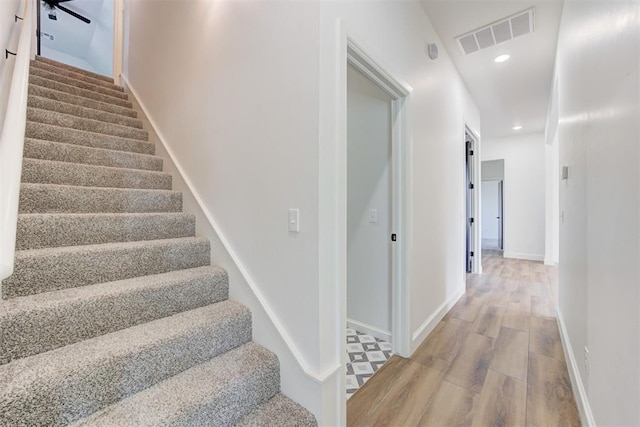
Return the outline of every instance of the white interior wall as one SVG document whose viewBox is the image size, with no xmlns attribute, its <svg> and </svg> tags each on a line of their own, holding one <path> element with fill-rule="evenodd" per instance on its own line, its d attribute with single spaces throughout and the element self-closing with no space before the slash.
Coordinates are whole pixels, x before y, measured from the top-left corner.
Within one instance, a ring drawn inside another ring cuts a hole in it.
<svg viewBox="0 0 640 427">
<path fill-rule="evenodd" d="M 18 40 L 18 27 L 15 25 L 14 16 L 18 11 L 20 0 L 2 0 L 0 4 L 0 49 L 8 49 L 15 52 Z M 0 58 L 0 131 L 2 127 L 6 111 L 13 68 L 16 58 L 10 55 L 8 59 Z M 11 32 L 15 29 L 16 33 L 12 41 Z"/>
<path fill-rule="evenodd" d="M 640 425 L 640 266 L 640 83 L 640 4 L 636 1 L 602 2 L 565 2 L 560 30 L 556 64 L 557 90 L 557 106 L 559 113 L 558 137 L 560 153 L 560 166 L 568 166 L 568 178 L 560 182 L 560 211 L 565 220 L 560 222 L 560 292 L 559 311 L 564 340 L 579 404 L 588 422 L 590 410 L 597 425 L 610 426 Z M 589 371 L 583 363 L 585 345 L 590 350 Z"/>
<path fill-rule="evenodd" d="M 114 0 L 103 0 L 102 7 L 99 16 L 95 18 L 96 25 L 93 36 L 86 53 L 86 59 L 96 72 L 105 75 L 111 76 L 113 73 L 113 63 L 114 13 Z"/>
<path fill-rule="evenodd" d="M 499 231 L 497 215 L 499 217 L 499 181 L 494 180 L 490 181 L 483 180 L 481 183 L 482 199 L 482 237 L 483 241 L 490 240 L 492 244 L 497 243 L 499 236 L 498 229 Z"/>
<path fill-rule="evenodd" d="M 47 58 L 66 64 L 93 72 L 98 72 L 85 58 L 81 58 L 55 49 L 49 48 L 45 46 L 41 46 L 41 55 Z"/>
<path fill-rule="evenodd" d="M 42 45 L 41 48 L 41 55 L 54 60 L 83 69 L 105 75 L 111 76 L 113 73 L 113 41 L 114 33 L 113 29 L 114 19 L 114 0 L 103 0 L 101 9 L 97 16 L 91 16 L 94 31 L 90 33 L 91 40 L 85 54 L 80 56 L 70 54 L 61 50 Z M 44 11 L 41 19 L 47 19 Z"/>
<path fill-rule="evenodd" d="M 424 50 L 425 41 L 440 41 L 418 2 L 183 2 L 178 9 L 170 2 L 135 0 L 125 4 L 128 37 L 125 73 L 198 193 L 205 208 L 209 210 L 281 324 L 301 358 L 307 362 L 316 384 L 306 383 L 297 366 L 282 362 L 283 391 L 311 409 L 325 426 L 344 422 L 344 399 L 339 365 L 343 343 L 337 338 L 344 333 L 344 319 L 340 321 L 340 292 L 337 270 L 323 267 L 340 263 L 335 227 L 327 227 L 326 216 L 335 218 L 335 205 L 327 204 L 336 190 L 336 170 L 326 165 L 347 125 L 342 125 L 335 112 L 346 111 L 346 61 L 343 35 L 348 32 L 368 53 L 413 88 L 409 103 L 406 132 L 410 144 L 404 158 L 409 196 L 406 240 L 412 252 L 407 253 L 411 347 L 415 348 L 465 288 L 464 259 L 464 124 L 480 134 L 479 112 L 443 48 L 437 61 L 428 60 Z M 301 209 L 301 232 L 293 235 L 287 231 L 287 209 L 294 207 Z M 242 283 L 231 282 L 232 297 L 244 302 Z M 255 338 L 273 350 L 272 341 L 256 331 Z M 278 353 L 282 360 L 289 360 L 286 354 Z"/>
<path fill-rule="evenodd" d="M 504 207 L 504 218 L 503 222 L 504 234 L 504 256 L 510 258 L 517 258 L 543 261 L 545 251 L 545 149 L 544 134 L 540 132 L 489 140 L 482 140 L 482 161 L 504 159 L 504 185 L 503 189 Z"/>
<path fill-rule="evenodd" d="M 347 120 L 348 136 L 347 169 L 347 198 L 347 325 L 358 330 L 388 341 L 391 335 L 391 273 L 390 269 L 391 255 L 390 240 L 391 228 L 390 179 L 391 143 L 391 97 L 357 70 L 349 66 L 347 74 Z M 377 218 L 373 223 L 369 216 L 371 209 L 375 209 Z"/>
</svg>

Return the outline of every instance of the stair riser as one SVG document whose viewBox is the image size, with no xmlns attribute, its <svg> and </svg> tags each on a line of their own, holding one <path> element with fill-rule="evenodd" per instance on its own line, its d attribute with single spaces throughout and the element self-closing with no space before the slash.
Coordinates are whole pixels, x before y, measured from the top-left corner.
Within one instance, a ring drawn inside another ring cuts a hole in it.
<svg viewBox="0 0 640 427">
<path fill-rule="evenodd" d="M 132 109 L 108 103 L 101 102 L 96 100 L 63 92 L 33 84 L 30 84 L 28 90 L 29 95 L 37 96 L 45 98 L 91 109 L 110 113 L 116 115 L 129 117 L 134 119 L 137 117 L 137 113 Z"/>
<path fill-rule="evenodd" d="M 177 414 L 175 418 L 168 420 L 166 425 L 179 426 L 185 427 L 207 425 L 213 426 L 234 425 L 257 406 L 264 403 L 279 392 L 280 377 L 278 364 L 274 364 L 257 371 L 250 372 L 253 375 L 246 375 L 226 386 L 222 394 L 206 400 L 199 407 L 190 408 L 190 411 Z"/>
<path fill-rule="evenodd" d="M 95 133 L 139 140 L 148 141 L 148 133 L 144 130 L 93 120 L 81 118 L 52 111 L 37 109 L 29 107 L 27 110 L 27 120 L 66 128 L 70 128 Z"/>
<path fill-rule="evenodd" d="M 99 149 L 49 141 L 26 139 L 24 149 L 24 157 L 28 158 L 57 161 L 62 161 L 83 164 L 112 167 L 144 170 L 157 171 L 162 171 L 163 167 L 163 160 L 159 157 L 111 150 Z"/>
<path fill-rule="evenodd" d="M 3 281 L 2 288 L 2 295 L 4 299 L 100 283 L 209 265 L 210 261 L 210 246 L 208 241 L 199 239 L 176 243 L 168 240 L 160 244 L 138 245 L 114 248 L 104 248 L 98 245 L 92 246 L 62 248 L 57 251 L 48 251 L 44 254 L 33 251 L 16 252 L 13 275 Z"/>
<path fill-rule="evenodd" d="M 47 64 L 52 66 L 58 69 L 63 69 L 68 70 L 101 80 L 111 83 L 114 83 L 113 78 L 89 71 L 75 67 L 39 56 L 36 56 L 35 61 Z"/>
<path fill-rule="evenodd" d="M 0 396 L 0 425 L 41 425 L 60 426 L 73 422 L 98 410 L 160 382 L 246 342 L 251 339 L 251 323 L 250 316 L 247 311 L 243 316 L 231 317 L 218 324 L 208 325 L 190 333 L 163 341 L 149 348 L 141 348 L 132 354 L 114 354 L 104 363 L 88 365 L 68 373 L 64 378 L 54 377 L 55 382 L 47 382 L 48 378 L 26 384 L 22 387 L 14 387 L 7 393 Z M 86 351 L 93 351 L 87 343 Z"/>
<path fill-rule="evenodd" d="M 105 295 L 46 306 L 40 309 L 14 311 L 5 316 L 0 316 L 0 340 L 4 349 L 0 357 L 0 364 L 8 363 L 13 360 L 29 356 L 161 318 L 228 299 L 228 283 L 226 274 L 215 275 L 209 274 L 185 280 L 179 281 L 175 279 L 159 286 L 148 287 L 129 291 L 125 288 L 118 293 Z"/>
<path fill-rule="evenodd" d="M 169 190 L 172 188 L 172 177 L 167 173 L 103 167 L 63 162 L 55 162 L 24 158 L 22 172 L 22 183 L 29 183 L 55 184 L 66 185 L 99 187 L 118 188 L 159 189 Z"/>
<path fill-rule="evenodd" d="M 123 88 L 111 82 L 107 81 L 69 70 L 51 65 L 40 61 L 32 60 L 30 64 L 32 68 L 37 68 L 50 73 L 77 80 L 81 80 L 91 84 L 122 92 Z"/>
<path fill-rule="evenodd" d="M 38 96 L 30 95 L 28 98 L 28 107 L 37 108 L 43 110 L 56 112 L 76 117 L 104 122 L 138 129 L 142 129 L 142 122 L 138 119 L 128 117 L 98 110 L 83 107 Z"/>
<path fill-rule="evenodd" d="M 33 184 L 23 183 L 21 187 L 19 199 L 19 213 L 133 213 L 156 212 L 180 212 L 182 208 L 182 193 L 163 190 L 142 190 L 110 189 Z"/>
<path fill-rule="evenodd" d="M 83 426 L 138 426 L 142 427 L 163 426 L 233 426 L 245 414 L 251 411 L 262 402 L 268 402 L 271 396 L 278 393 L 280 380 L 278 359 L 274 354 L 254 343 L 248 343 L 180 374 L 98 412 L 72 425 L 76 427 Z M 262 425 L 283 426 L 294 426 L 293 419 L 289 419 L 289 423 L 273 423 Z"/>
<path fill-rule="evenodd" d="M 100 93 L 70 85 L 64 84 L 54 80 L 50 80 L 34 75 L 30 75 L 29 80 L 30 84 L 35 84 L 35 85 L 78 96 L 80 96 L 102 102 L 116 105 L 121 107 L 132 108 L 132 102 L 119 98 L 110 96 Z"/>
<path fill-rule="evenodd" d="M 155 146 L 149 142 L 93 133 L 41 123 L 27 122 L 25 136 L 27 138 L 59 142 L 89 147 L 153 155 L 155 152 Z"/>
<path fill-rule="evenodd" d="M 30 67 L 30 76 L 37 76 L 46 79 L 50 81 L 54 81 L 71 86 L 106 95 L 124 100 L 128 100 L 128 96 L 120 90 L 113 89 L 102 86 L 89 83 L 85 81 L 66 77 L 66 76 L 51 72 L 35 67 Z"/>
<path fill-rule="evenodd" d="M 23 214 L 18 216 L 16 250 L 22 250 L 110 243 L 191 237 L 195 236 L 195 219 L 194 215 L 180 214 L 125 215 L 83 214 L 79 215 L 33 214 Z"/>
</svg>

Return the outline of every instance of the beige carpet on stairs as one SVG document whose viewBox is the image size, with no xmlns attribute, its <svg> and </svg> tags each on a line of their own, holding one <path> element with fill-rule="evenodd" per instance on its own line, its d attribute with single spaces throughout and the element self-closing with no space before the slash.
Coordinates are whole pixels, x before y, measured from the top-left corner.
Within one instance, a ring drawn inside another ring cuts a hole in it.
<svg viewBox="0 0 640 427">
<path fill-rule="evenodd" d="M 14 274 L 3 281 L 0 305 L 0 426 L 52 426 L 75 425 L 98 426 L 316 426 L 316 420 L 310 412 L 280 393 L 279 361 L 273 353 L 252 342 L 251 314 L 247 308 L 229 299 L 228 276 L 223 269 L 210 265 L 210 243 L 195 235 L 195 216 L 182 212 L 182 194 L 172 190 L 172 175 L 162 172 L 163 160 L 154 155 L 154 149 L 124 90 L 108 78 L 37 56 L 31 66 Z"/>
</svg>

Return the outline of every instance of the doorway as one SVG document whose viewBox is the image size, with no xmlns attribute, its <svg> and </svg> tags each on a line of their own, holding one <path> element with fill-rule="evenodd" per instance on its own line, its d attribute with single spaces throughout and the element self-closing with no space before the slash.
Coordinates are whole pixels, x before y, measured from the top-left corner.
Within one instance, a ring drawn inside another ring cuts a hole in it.
<svg viewBox="0 0 640 427">
<path fill-rule="evenodd" d="M 484 180 L 481 185 L 482 199 L 482 249 L 486 250 L 503 251 L 504 247 L 503 234 L 503 180 Z"/>
<path fill-rule="evenodd" d="M 474 240 L 476 223 L 474 215 L 475 203 L 475 190 L 474 179 L 475 175 L 474 160 L 474 152 L 476 144 L 476 140 L 469 131 L 465 131 L 465 209 L 466 213 L 465 228 L 465 239 L 466 243 L 465 248 L 465 269 L 466 273 L 470 273 L 474 271 L 475 256 L 474 249 Z"/>
<path fill-rule="evenodd" d="M 37 23 L 38 27 L 37 54 L 50 59 L 92 72 L 109 76 L 113 75 L 114 29 L 114 6 L 115 0 L 73 0 L 61 2 L 53 7 L 40 0 L 37 9 Z"/>
<path fill-rule="evenodd" d="M 481 225 L 482 236 L 481 240 L 482 246 L 482 250 L 504 252 L 504 159 L 497 159 L 499 160 L 482 161 L 482 175 L 481 190 L 482 198 L 481 207 L 482 227 Z"/>
<path fill-rule="evenodd" d="M 366 335 L 363 350 L 377 345 L 381 350 L 370 359 L 375 363 L 362 378 L 367 380 L 377 370 L 392 353 L 408 358 L 411 338 L 409 323 L 409 302 L 407 296 L 405 279 L 406 263 L 404 255 L 410 238 L 405 235 L 407 192 L 407 136 L 405 132 L 407 100 L 412 88 L 400 82 L 370 57 L 350 38 L 346 37 L 346 58 L 344 72 L 344 112 L 340 116 L 345 131 L 340 150 L 341 165 L 338 191 L 340 219 L 337 224 L 345 224 L 339 238 L 343 245 L 342 269 L 343 273 L 340 324 L 342 330 L 341 357 L 347 369 L 342 384 L 348 385 L 356 370 L 349 370 L 361 362 L 349 356 L 349 347 L 354 338 L 346 333 L 361 329 Z M 377 318 L 368 316 L 369 321 L 356 318 L 361 315 L 354 308 L 353 278 L 369 271 L 378 271 L 378 297 L 372 299 L 370 290 L 366 288 L 364 298 L 371 299 L 384 314 Z M 359 147 L 353 144 L 354 120 L 360 117 L 360 133 L 371 127 L 379 137 L 373 139 L 365 133 Z M 364 252 L 355 252 L 357 233 L 375 236 L 375 242 L 364 247 Z M 356 186 L 364 187 L 365 182 L 369 182 L 369 193 L 358 202 Z M 364 253 L 378 258 L 371 258 L 357 269 L 353 262 Z M 354 99 L 354 79 L 367 89 Z M 360 111 L 356 114 L 353 110 L 361 100 Z M 377 149 L 372 149 L 373 141 L 377 141 Z M 360 228 L 354 228 L 347 223 L 358 224 Z M 354 326 L 355 330 L 348 331 L 346 326 Z M 377 115 L 369 115 L 375 110 Z M 364 173 L 363 178 L 355 178 Z M 382 192 L 384 197 L 377 199 Z"/>
<path fill-rule="evenodd" d="M 392 97 L 353 66 L 348 64 L 347 71 L 347 351 L 349 355 L 349 364 L 347 368 L 347 398 L 351 395 L 391 357 L 392 266 L 391 252 L 392 248 L 392 183 L 391 178 L 392 142 Z"/>
</svg>

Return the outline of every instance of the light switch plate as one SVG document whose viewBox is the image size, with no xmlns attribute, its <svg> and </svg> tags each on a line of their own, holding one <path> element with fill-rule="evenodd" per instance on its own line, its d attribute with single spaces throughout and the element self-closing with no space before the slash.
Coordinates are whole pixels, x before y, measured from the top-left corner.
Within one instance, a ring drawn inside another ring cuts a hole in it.
<svg viewBox="0 0 640 427">
<path fill-rule="evenodd" d="M 369 222 L 372 223 L 377 223 L 378 221 L 378 213 L 377 209 L 373 208 L 372 207 L 369 211 Z"/>
<path fill-rule="evenodd" d="M 299 209 L 295 208 L 297 209 L 289 209 L 288 214 L 288 228 L 290 232 L 296 232 L 296 233 L 300 231 Z"/>
</svg>

